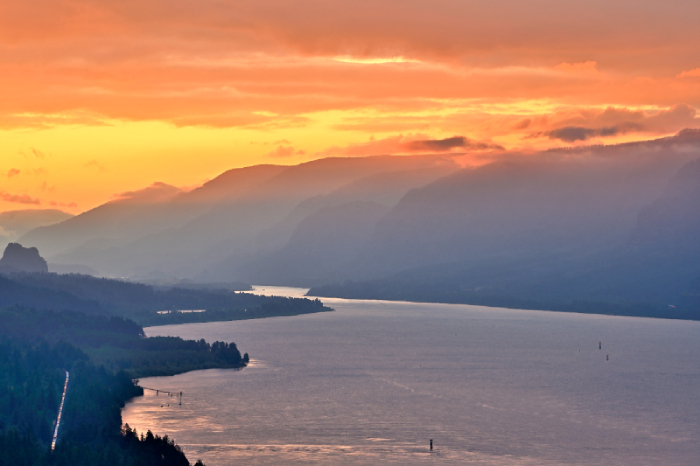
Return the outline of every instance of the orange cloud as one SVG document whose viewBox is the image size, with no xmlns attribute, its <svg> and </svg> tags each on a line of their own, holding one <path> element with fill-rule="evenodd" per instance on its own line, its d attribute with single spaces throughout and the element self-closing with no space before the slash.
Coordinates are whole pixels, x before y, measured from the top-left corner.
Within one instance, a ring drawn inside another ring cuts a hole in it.
<svg viewBox="0 0 700 466">
<path fill-rule="evenodd" d="M 20 170 L 13 168 L 8 171 L 7 176 L 8 178 L 12 178 L 12 177 L 20 174 Z"/>
<path fill-rule="evenodd" d="M 78 207 L 78 205 L 76 202 L 72 202 L 66 203 L 62 202 L 50 201 L 48 204 L 51 206 L 58 207 L 62 207 L 69 208 L 73 209 Z"/>
<path fill-rule="evenodd" d="M 0 21 L 0 44 L 5 44 L 0 71 L 0 125 L 7 128 L 24 127 L 44 128 L 69 124 L 102 125 L 107 119 L 166 120 L 178 126 L 204 125 L 219 128 L 258 125 L 274 129 L 308 124 L 307 112 L 378 106 L 412 111 L 425 105 L 427 99 L 502 99 L 563 98 L 585 103 L 647 104 L 668 106 L 683 102 L 700 106 L 700 90 L 690 85 L 664 85 L 675 73 L 665 72 L 685 60 L 700 36 L 687 11 L 673 11 L 662 17 L 645 15 L 642 7 L 623 24 L 606 19 L 615 17 L 618 7 L 613 1 L 594 9 L 570 4 L 565 13 L 555 0 L 540 4 L 546 15 L 512 0 L 499 7 L 441 0 L 426 8 L 418 2 L 353 3 L 307 0 L 296 2 L 263 1 L 249 2 L 181 1 L 176 8 L 151 0 L 110 3 L 88 0 L 77 3 L 66 0 L 31 2 L 7 0 Z M 607 73 L 598 73 L 596 86 L 581 81 L 577 75 L 596 70 L 601 62 Z M 641 74 L 661 79 L 655 83 L 628 85 Z M 668 32 L 650 41 L 647 26 Z"/>
<path fill-rule="evenodd" d="M 697 68 L 693 69 L 684 71 L 677 75 L 678 78 L 696 77 L 700 77 L 700 68 Z"/>
<path fill-rule="evenodd" d="M 539 133 L 536 133 L 527 137 L 540 137 L 545 136 L 551 139 L 558 139 L 562 141 L 570 143 L 580 141 L 585 141 L 597 137 L 610 137 L 642 130 L 641 126 L 634 123 L 624 123 L 619 125 L 599 128 L 590 128 L 579 126 L 567 126 Z"/>
<path fill-rule="evenodd" d="M 277 158 L 286 158 L 290 157 L 294 155 L 302 155 L 305 153 L 303 150 L 295 149 L 291 146 L 287 146 L 279 145 L 276 149 L 268 153 L 266 157 Z"/>
<path fill-rule="evenodd" d="M 44 181 L 41 186 L 41 189 L 42 191 L 55 192 L 56 188 L 55 186 L 49 186 L 47 182 L 45 181 Z"/>
<path fill-rule="evenodd" d="M 488 151 L 500 151 L 505 150 L 502 146 L 488 142 L 473 141 L 463 136 L 456 136 L 440 139 L 431 139 L 421 133 L 407 136 L 399 135 L 376 140 L 371 138 L 368 142 L 353 144 L 343 147 L 335 146 L 313 155 L 317 157 L 336 156 L 362 156 L 419 153 L 471 152 Z"/>
<path fill-rule="evenodd" d="M 555 147 L 564 143 L 616 142 L 672 134 L 685 127 L 697 127 L 696 109 L 700 108 L 697 58 L 699 3 L 687 2 L 659 13 L 657 2 L 638 0 L 632 13 L 626 1 L 563 3 L 559 0 L 482 2 L 395 0 L 342 2 L 338 0 L 230 0 L 124 1 L 80 0 L 4 0 L 0 7 L 0 129 L 13 137 L 0 139 L 0 149 L 11 155 L 6 164 L 31 174 L 37 158 L 51 171 L 51 185 L 76 187 L 73 191 L 60 190 L 64 203 L 76 198 L 85 207 L 110 199 L 113 192 L 126 189 L 115 182 L 139 176 L 130 186 L 161 179 L 178 186 L 213 176 L 226 169 L 280 156 L 293 163 L 326 154 L 413 153 L 415 148 L 456 151 L 496 151 L 499 147 L 524 149 Z M 61 168 L 61 162 L 114 175 L 107 186 Z M 88 134 L 97 143 L 77 156 Z M 270 147 L 250 146 L 250 140 L 278 141 Z M 41 194 L 28 184 L 18 187 L 31 196 Z M 161 162 L 178 151 L 180 164 Z M 196 156 L 197 164 L 181 163 Z M 12 179 L 19 186 L 25 176 Z"/>
<path fill-rule="evenodd" d="M 570 63 L 564 62 L 556 66 L 555 69 L 559 70 L 564 72 L 571 73 L 592 72 L 597 71 L 597 62 L 588 60 L 590 61 L 575 63 Z"/>
<path fill-rule="evenodd" d="M 170 198 L 182 192 L 182 189 L 160 182 L 156 182 L 145 188 L 139 190 L 122 192 L 114 195 L 113 197 L 117 200 L 143 202 L 159 202 Z"/>
<path fill-rule="evenodd" d="M 42 203 L 39 199 L 33 198 L 26 194 L 20 195 L 15 195 L 1 191 L 0 192 L 0 199 L 6 202 L 12 203 L 29 204 L 38 205 Z"/>
<path fill-rule="evenodd" d="M 97 160 L 93 159 L 84 164 L 83 167 L 90 169 L 95 169 L 99 171 L 100 172 L 107 172 L 108 170 L 107 168 L 100 164 Z"/>
<path fill-rule="evenodd" d="M 630 133 L 651 134 L 666 134 L 676 132 L 682 129 L 700 124 L 700 120 L 696 118 L 696 110 L 689 105 L 681 104 L 668 109 L 650 113 L 619 108 L 610 107 L 602 111 L 589 110 L 579 112 L 575 115 L 565 116 L 546 122 L 552 129 L 528 134 L 528 138 L 546 137 L 550 139 L 557 139 L 569 143 L 597 138 L 608 138 Z"/>
</svg>

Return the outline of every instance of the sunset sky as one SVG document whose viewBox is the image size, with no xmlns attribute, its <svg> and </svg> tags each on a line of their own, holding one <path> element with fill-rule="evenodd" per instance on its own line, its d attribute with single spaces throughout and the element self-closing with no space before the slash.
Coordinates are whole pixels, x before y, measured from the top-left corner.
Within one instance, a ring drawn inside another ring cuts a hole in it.
<svg viewBox="0 0 700 466">
<path fill-rule="evenodd" d="M 402 1 L 272 0 L 3 0 L 0 4 L 0 211 L 27 208 L 59 208 L 76 214 L 107 201 L 119 193 L 162 182 L 181 187 L 196 186 L 228 169 L 260 163 L 290 164 L 333 155 L 406 154 L 441 151 L 466 152 L 484 160 L 493 152 L 649 139 L 674 134 L 684 128 L 700 126 L 700 1 L 598 0 L 468 1 L 462 0 Z"/>
</svg>

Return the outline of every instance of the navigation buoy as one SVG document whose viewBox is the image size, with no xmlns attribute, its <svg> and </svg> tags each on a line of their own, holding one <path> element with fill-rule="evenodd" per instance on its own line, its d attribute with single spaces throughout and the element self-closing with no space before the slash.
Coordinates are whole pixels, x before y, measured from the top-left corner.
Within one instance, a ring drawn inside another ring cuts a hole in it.
<svg viewBox="0 0 700 466">
<path fill-rule="evenodd" d="M 609 359 L 609 355 L 606 355 L 606 361 L 610 360 Z"/>
<path fill-rule="evenodd" d="M 599 342 L 599 349 L 602 349 L 602 342 Z"/>
<path fill-rule="evenodd" d="M 430 449 L 432 452 L 433 448 L 433 439 L 430 439 Z"/>
</svg>

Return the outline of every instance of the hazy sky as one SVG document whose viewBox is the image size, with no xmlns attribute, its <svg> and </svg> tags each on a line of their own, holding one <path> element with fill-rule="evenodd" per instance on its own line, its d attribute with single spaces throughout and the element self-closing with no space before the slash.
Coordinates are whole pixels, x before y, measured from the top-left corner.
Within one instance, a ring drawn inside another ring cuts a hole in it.
<svg viewBox="0 0 700 466">
<path fill-rule="evenodd" d="M 473 153 L 616 142 L 658 137 L 700 125 L 700 1 L 634 0 L 533 0 L 529 1 L 409 0 L 285 0 L 3 0 L 0 4 L 0 211 L 30 207 L 56 207 L 76 213 L 111 199 L 114 194 L 160 181 L 179 186 L 196 185 L 230 168 L 260 163 L 295 163 L 324 156 L 457 151 Z"/>
</svg>

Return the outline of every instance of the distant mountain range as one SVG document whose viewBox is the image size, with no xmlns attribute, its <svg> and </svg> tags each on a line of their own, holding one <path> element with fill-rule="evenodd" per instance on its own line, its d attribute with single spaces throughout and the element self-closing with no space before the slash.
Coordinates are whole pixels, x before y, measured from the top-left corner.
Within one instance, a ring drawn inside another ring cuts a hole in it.
<svg viewBox="0 0 700 466">
<path fill-rule="evenodd" d="M 248 285 L 229 283 L 200 285 L 185 281 L 174 282 L 151 285 L 120 280 L 94 277 L 89 275 L 49 273 L 47 264 L 35 247 L 25 248 L 17 243 L 9 243 L 0 259 L 0 308 L 13 308 L 23 313 L 29 309 L 40 310 L 66 310 L 92 314 L 116 315 L 132 319 L 142 325 L 160 325 L 189 322 L 202 322 L 236 320 L 277 316 L 288 316 L 309 313 L 331 311 L 319 301 L 300 298 L 269 297 L 234 291 L 251 289 Z"/>
<path fill-rule="evenodd" d="M 263 165 L 231 170 L 189 193 L 161 183 L 132 193 L 57 224 L 33 229 L 19 240 L 26 246 L 37 246 L 52 264 L 74 264 L 89 267 L 104 275 L 156 280 L 165 279 L 313 286 L 315 292 L 357 297 L 408 296 L 396 290 L 430 290 L 434 299 L 470 301 L 496 296 L 536 303 L 567 303 L 582 299 L 621 303 L 650 302 L 665 306 L 688 306 L 696 300 L 700 273 L 700 131 L 687 130 L 674 137 L 636 143 L 555 150 L 537 153 L 499 153 L 485 166 L 462 168 L 451 155 L 398 157 L 328 158 L 294 166 Z"/>
<path fill-rule="evenodd" d="M 309 295 L 375 299 L 396 299 L 470 303 L 500 306 L 592 312 L 606 307 L 603 303 L 619 303 L 623 308 L 610 308 L 603 313 L 684 317 L 700 318 L 700 169 L 698 133 L 685 133 L 675 139 L 547 154 L 553 157 L 495 163 L 473 171 L 461 171 L 408 194 L 378 224 L 371 239 L 351 267 L 346 281 L 314 287 Z M 656 308 L 631 309 L 639 304 L 653 304 Z"/>
<path fill-rule="evenodd" d="M 79 264 L 90 267 L 103 275 L 154 279 L 171 277 L 221 281 L 222 274 L 247 277 L 246 264 L 262 260 L 285 245 L 302 222 L 322 208 L 360 201 L 392 206 L 411 188 L 424 185 L 460 168 L 450 157 L 438 155 L 411 157 L 328 158 L 290 167 L 266 165 L 230 170 L 190 192 L 182 192 L 171 186 L 159 183 L 138 192 L 133 192 L 58 224 L 34 229 L 21 238 L 21 244 L 38 247 L 51 264 Z"/>
<path fill-rule="evenodd" d="M 0 213 L 0 246 L 4 242 L 9 243 L 14 242 L 26 233 L 38 227 L 56 224 L 72 217 L 74 215 L 55 209 L 25 209 L 21 210 L 8 211 Z"/>
</svg>

